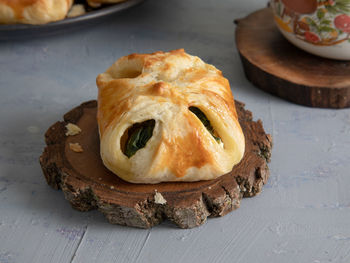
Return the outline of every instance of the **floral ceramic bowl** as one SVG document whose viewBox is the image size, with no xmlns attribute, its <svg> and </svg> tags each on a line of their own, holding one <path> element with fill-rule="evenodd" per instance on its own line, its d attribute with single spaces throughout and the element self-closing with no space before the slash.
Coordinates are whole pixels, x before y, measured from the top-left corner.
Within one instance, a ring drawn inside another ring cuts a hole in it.
<svg viewBox="0 0 350 263">
<path fill-rule="evenodd" d="M 350 0 L 271 0 L 270 2 L 274 14 L 274 18 L 277 25 L 282 34 L 292 43 L 298 47 L 310 53 L 324 57 L 343 60 L 350 60 Z"/>
</svg>

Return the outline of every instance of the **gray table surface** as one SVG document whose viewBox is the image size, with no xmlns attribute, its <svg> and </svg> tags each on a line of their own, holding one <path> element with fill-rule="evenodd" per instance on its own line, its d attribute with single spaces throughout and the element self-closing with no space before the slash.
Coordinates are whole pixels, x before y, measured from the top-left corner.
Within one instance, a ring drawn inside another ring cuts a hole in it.
<svg viewBox="0 0 350 263">
<path fill-rule="evenodd" d="M 292 104 L 258 90 L 245 79 L 234 43 L 234 27 L 232 21 L 266 5 L 265 0 L 222 0 L 218 1 L 186 0 L 149 0 L 142 5 L 110 19 L 105 23 L 71 32 L 67 31 L 58 35 L 27 40 L 7 41 L 0 42 L 0 242 L 0 263 L 25 262 L 274 262 L 350 262 L 350 110 L 313 109 Z M 45 182 L 38 161 L 44 145 L 43 135 L 47 128 L 68 110 L 84 101 L 96 98 L 95 77 L 121 56 L 131 53 L 173 49 L 182 48 L 219 68 L 230 81 L 233 92 L 236 98 L 246 103 L 248 109 L 253 111 L 255 119 L 262 118 L 266 131 L 273 135 L 274 145 L 269 182 L 259 196 L 243 200 L 239 209 L 221 218 L 210 219 L 203 226 L 188 230 L 178 229 L 168 222 L 149 230 L 136 229 L 109 224 L 103 216 L 95 211 L 83 213 L 73 210 L 63 196 L 62 192 L 51 189 Z"/>
</svg>

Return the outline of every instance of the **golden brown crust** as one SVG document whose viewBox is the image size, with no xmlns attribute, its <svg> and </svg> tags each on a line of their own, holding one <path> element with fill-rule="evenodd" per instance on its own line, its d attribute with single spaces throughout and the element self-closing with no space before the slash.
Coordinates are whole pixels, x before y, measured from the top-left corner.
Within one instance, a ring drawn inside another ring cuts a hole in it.
<svg viewBox="0 0 350 263">
<path fill-rule="evenodd" d="M 63 19 L 65 18 L 74 0 L 0 0 L 0 23 L 7 24 L 17 23 L 36 24 L 43 24 Z"/>
<path fill-rule="evenodd" d="M 157 183 L 163 181 L 194 181 L 212 179 L 230 171 L 234 165 L 240 161 L 244 152 L 244 137 L 239 124 L 232 94 L 228 80 L 223 77 L 221 72 L 211 65 L 206 64 L 197 57 L 191 56 L 181 49 L 168 52 L 157 52 L 150 54 L 132 54 L 120 59 L 104 73 L 99 75 L 97 79 L 97 84 L 99 88 L 98 103 L 98 119 L 101 142 L 101 156 L 106 167 L 125 180 L 138 183 Z M 122 150 L 124 141 L 123 135 L 130 126 L 151 119 L 156 120 L 152 138 L 148 141 L 147 145 L 130 158 L 125 157 Z M 220 136 L 223 145 L 218 144 L 195 114 L 188 109 L 193 106 L 198 108 L 207 116 L 215 130 Z"/>
</svg>

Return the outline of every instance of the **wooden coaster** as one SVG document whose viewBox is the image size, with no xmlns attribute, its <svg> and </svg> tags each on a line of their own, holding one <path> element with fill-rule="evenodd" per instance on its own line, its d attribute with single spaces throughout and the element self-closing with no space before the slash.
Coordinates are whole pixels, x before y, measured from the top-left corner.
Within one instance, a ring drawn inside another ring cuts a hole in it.
<svg viewBox="0 0 350 263">
<path fill-rule="evenodd" d="M 289 43 L 278 30 L 276 25 L 274 24 L 272 11 L 268 8 L 256 11 L 245 18 L 237 20 L 236 39 L 237 48 L 240 54 L 246 76 L 254 84 L 261 89 L 295 103 L 313 107 L 332 108 L 341 108 L 350 107 L 350 61 L 339 61 L 322 58 L 307 53 Z"/>
<path fill-rule="evenodd" d="M 208 216 L 222 216 L 239 207 L 241 198 L 255 195 L 261 192 L 263 184 L 267 181 L 269 174 L 267 163 L 270 158 L 272 143 L 271 136 L 265 133 L 261 121 L 254 122 L 250 111 L 244 110 L 244 104 L 236 101 L 236 106 L 239 118 L 246 140 L 246 150 L 243 160 L 229 173 L 215 180 L 185 183 L 135 184 L 129 183 L 122 180 L 105 168 L 100 157 L 98 128 L 96 119 L 97 105 L 96 101 L 91 101 L 82 104 L 64 115 L 64 121 L 58 122 L 51 126 L 45 134 L 47 146 L 39 160 L 48 184 L 56 189 L 62 189 L 66 199 L 70 202 L 73 207 L 81 211 L 97 209 L 103 213 L 111 223 L 143 228 L 148 228 L 160 223 L 165 219 L 169 219 L 182 228 L 190 228 L 200 225 L 205 222 Z M 65 136 L 67 123 L 73 123 L 79 126 L 83 132 L 74 136 Z M 83 152 L 79 153 L 72 151 L 69 146 L 70 143 L 78 143 L 83 147 Z M 157 192 L 161 194 L 166 200 L 166 204 L 161 204 L 154 199 Z"/>
</svg>

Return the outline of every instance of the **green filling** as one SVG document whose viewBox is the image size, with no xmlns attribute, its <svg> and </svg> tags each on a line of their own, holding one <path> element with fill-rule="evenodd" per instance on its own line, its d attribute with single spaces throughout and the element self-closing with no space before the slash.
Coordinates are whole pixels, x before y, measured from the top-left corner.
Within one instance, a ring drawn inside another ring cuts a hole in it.
<svg viewBox="0 0 350 263">
<path fill-rule="evenodd" d="M 135 124 L 129 129 L 128 134 L 128 138 L 126 142 L 125 147 L 124 154 L 129 158 L 135 154 L 138 150 L 144 147 L 153 134 L 153 130 L 155 126 L 155 120 L 149 120 L 144 122 Z"/>
<path fill-rule="evenodd" d="M 189 110 L 195 114 L 203 124 L 210 133 L 219 144 L 221 142 L 221 138 L 217 136 L 217 135 L 215 131 L 210 122 L 206 116 L 199 108 L 191 106 L 190 108 L 189 106 Z"/>
</svg>

